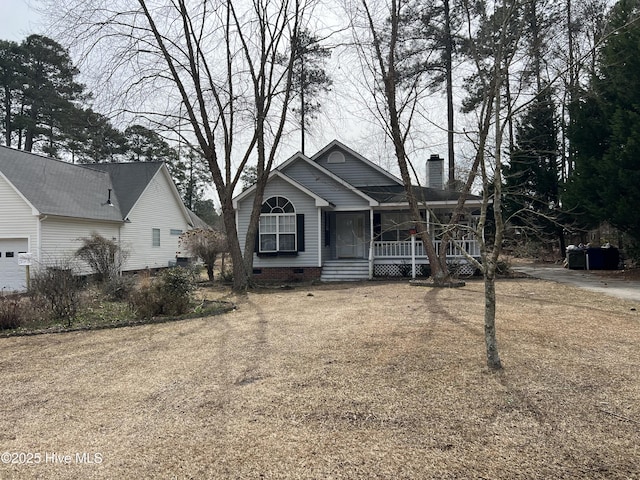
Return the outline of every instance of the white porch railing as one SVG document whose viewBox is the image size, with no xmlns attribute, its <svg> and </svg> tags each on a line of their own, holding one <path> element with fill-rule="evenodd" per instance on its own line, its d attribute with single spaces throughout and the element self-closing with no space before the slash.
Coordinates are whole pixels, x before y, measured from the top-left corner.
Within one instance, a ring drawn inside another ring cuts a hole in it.
<svg viewBox="0 0 640 480">
<path fill-rule="evenodd" d="M 373 258 L 411 258 L 412 254 L 412 241 L 375 241 L 373 244 Z M 457 240 L 447 245 L 446 257 L 453 257 L 458 258 L 463 257 L 463 250 L 472 257 L 480 257 L 480 249 L 477 240 Z M 415 254 L 416 258 L 426 258 L 425 250 L 422 242 L 416 239 L 415 246 Z M 435 250 L 439 254 L 442 242 L 437 239 L 434 243 Z"/>
</svg>

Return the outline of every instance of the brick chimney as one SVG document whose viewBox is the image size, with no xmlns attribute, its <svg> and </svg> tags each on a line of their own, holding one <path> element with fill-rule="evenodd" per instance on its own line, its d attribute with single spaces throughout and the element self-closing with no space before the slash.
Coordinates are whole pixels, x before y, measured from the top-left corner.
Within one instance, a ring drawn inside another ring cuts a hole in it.
<svg viewBox="0 0 640 480">
<path fill-rule="evenodd" d="M 426 171 L 427 179 L 426 186 L 433 189 L 444 190 L 444 159 L 439 157 L 440 156 L 436 154 L 432 154 L 426 163 Z"/>
</svg>

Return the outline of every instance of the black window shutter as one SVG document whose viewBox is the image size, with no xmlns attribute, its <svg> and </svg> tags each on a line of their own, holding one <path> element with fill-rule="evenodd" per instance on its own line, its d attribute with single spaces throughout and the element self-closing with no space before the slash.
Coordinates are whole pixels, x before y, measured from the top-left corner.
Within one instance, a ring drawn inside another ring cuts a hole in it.
<svg viewBox="0 0 640 480">
<path fill-rule="evenodd" d="M 255 239 L 254 252 L 257 254 L 261 253 L 260 252 L 260 242 L 259 227 L 258 230 L 256 232 Z"/>
<path fill-rule="evenodd" d="M 297 230 L 297 252 L 305 252 L 305 237 L 304 218 L 304 214 L 296 214 Z"/>
</svg>

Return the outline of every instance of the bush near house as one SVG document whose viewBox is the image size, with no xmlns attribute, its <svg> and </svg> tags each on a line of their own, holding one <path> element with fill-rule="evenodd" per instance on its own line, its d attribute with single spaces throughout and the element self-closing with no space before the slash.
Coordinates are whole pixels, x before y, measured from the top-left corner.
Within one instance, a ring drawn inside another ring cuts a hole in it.
<svg viewBox="0 0 640 480">
<path fill-rule="evenodd" d="M 194 257 L 200 258 L 207 267 L 207 273 L 209 281 L 214 281 L 214 269 L 215 263 L 219 254 L 226 252 L 228 248 L 226 235 L 222 232 L 211 229 L 204 229 L 200 228 L 187 231 L 180 236 L 180 244 L 185 251 Z"/>
<path fill-rule="evenodd" d="M 181 315 L 187 312 L 192 299 L 192 294 L 196 287 L 196 271 L 189 268 L 173 268 L 162 271 L 155 279 L 149 278 L 136 290 L 129 295 L 129 303 L 138 318 L 149 318 L 159 315 Z"/>
<path fill-rule="evenodd" d="M 51 320 L 56 321 L 66 321 L 68 327 L 70 326 L 78 311 L 81 301 L 82 279 L 74 274 L 73 270 L 66 262 L 59 265 L 38 269 L 35 274 L 31 279 L 29 293 L 33 297 L 35 302 L 42 301 L 47 305 L 47 310 Z"/>
</svg>

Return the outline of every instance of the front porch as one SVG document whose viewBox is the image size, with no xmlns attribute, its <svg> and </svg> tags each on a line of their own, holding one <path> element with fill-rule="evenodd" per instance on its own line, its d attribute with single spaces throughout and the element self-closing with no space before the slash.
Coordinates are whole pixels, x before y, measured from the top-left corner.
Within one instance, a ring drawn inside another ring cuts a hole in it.
<svg viewBox="0 0 640 480">
<path fill-rule="evenodd" d="M 372 277 L 428 277 L 430 273 L 429 260 L 426 254 L 422 240 L 398 242 L 373 241 L 371 265 Z M 481 256 L 477 240 L 459 240 L 454 243 L 447 243 L 446 261 L 451 271 L 458 275 L 467 276 L 474 275 L 476 268 L 469 261 L 462 251 L 477 259 Z M 433 244 L 438 255 L 442 247 L 442 242 L 435 240 Z"/>
<path fill-rule="evenodd" d="M 390 277 L 426 277 L 430 275 L 429 261 L 422 242 L 417 239 L 413 241 L 375 241 L 370 243 L 370 254 L 368 259 L 358 258 L 347 258 L 328 260 L 323 263 L 321 281 L 343 281 Z M 479 246 L 477 240 L 459 240 L 454 244 L 450 242 L 447 246 L 447 262 L 454 273 L 464 276 L 473 275 L 476 269 L 463 254 L 463 250 L 469 255 L 475 258 L 480 258 Z M 434 241 L 435 250 L 439 254 L 442 247 L 442 241 Z"/>
<path fill-rule="evenodd" d="M 430 275 L 429 261 L 422 241 L 412 231 L 415 225 L 410 219 L 406 211 L 374 211 L 368 212 L 328 212 L 325 218 L 325 247 L 322 265 L 323 269 L 322 280 L 326 281 L 371 279 L 375 277 L 424 277 Z M 478 241 L 473 238 L 469 229 L 462 228 L 456 234 L 459 238 L 449 242 L 443 248 L 441 239 L 432 241 L 438 255 L 441 249 L 446 248 L 446 257 L 452 271 L 462 275 L 472 275 L 476 269 L 469 261 L 466 255 L 476 258 L 480 258 L 480 249 Z M 435 224 L 429 224 L 430 229 L 433 233 L 439 231 Z M 467 221 L 471 223 L 475 220 L 469 215 Z M 425 218 L 428 223 L 428 215 L 425 211 Z"/>
</svg>

